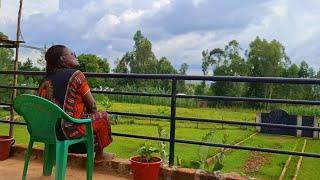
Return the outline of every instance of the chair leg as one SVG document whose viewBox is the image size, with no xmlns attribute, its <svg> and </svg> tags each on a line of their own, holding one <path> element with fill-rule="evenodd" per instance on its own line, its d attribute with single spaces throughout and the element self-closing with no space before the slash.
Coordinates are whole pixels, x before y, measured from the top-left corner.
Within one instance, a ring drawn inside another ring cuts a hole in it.
<svg viewBox="0 0 320 180">
<path fill-rule="evenodd" d="M 94 148 L 93 140 L 91 139 L 87 139 L 86 145 L 87 153 L 87 160 L 86 164 L 87 176 L 87 180 L 92 180 L 93 170 L 94 158 L 93 160 Z"/>
<path fill-rule="evenodd" d="M 67 165 L 68 149 L 68 145 L 66 143 L 62 142 L 58 142 L 56 145 L 56 171 L 55 180 L 64 180 L 65 178 L 66 169 Z"/>
<path fill-rule="evenodd" d="M 29 140 L 28 148 L 25 155 L 24 169 L 23 171 L 22 180 L 25 180 L 26 178 L 27 171 L 29 162 L 32 152 L 33 143 L 34 143 L 32 139 Z"/>
<path fill-rule="evenodd" d="M 43 169 L 43 175 L 46 176 L 50 176 L 52 174 L 52 170 L 54 162 L 55 154 L 54 156 L 55 152 L 55 145 L 53 144 L 45 144 L 44 156 Z"/>
</svg>

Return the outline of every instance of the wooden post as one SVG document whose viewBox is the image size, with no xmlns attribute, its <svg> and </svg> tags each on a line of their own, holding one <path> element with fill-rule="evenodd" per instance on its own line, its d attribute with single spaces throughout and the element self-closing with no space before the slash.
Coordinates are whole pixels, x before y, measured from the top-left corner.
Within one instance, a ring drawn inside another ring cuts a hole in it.
<svg viewBox="0 0 320 180">
<path fill-rule="evenodd" d="M 302 126 L 302 117 L 303 116 L 299 115 L 297 117 L 297 126 Z M 298 129 L 296 131 L 296 135 L 297 137 L 301 137 L 302 133 L 302 130 Z"/>
<path fill-rule="evenodd" d="M 256 123 L 261 123 L 261 113 L 259 112 L 257 113 L 256 114 Z M 256 126 L 256 129 L 259 133 L 261 130 L 261 126 Z"/>
<path fill-rule="evenodd" d="M 19 50 L 19 40 L 21 32 L 20 28 L 20 24 L 21 18 L 22 8 L 23 0 L 20 0 L 18 16 L 17 28 L 16 35 L 16 50 L 15 54 L 14 69 L 15 71 L 18 70 L 18 66 Z M 11 106 L 10 113 L 10 121 L 13 122 L 14 120 L 14 111 L 13 106 Z M 11 102 L 12 104 L 14 99 L 15 99 L 17 92 L 16 88 L 15 90 L 14 88 L 12 94 L 11 98 Z M 14 125 L 10 123 L 9 136 L 13 136 L 13 129 Z M 17 76 L 15 73 L 13 81 L 13 86 L 16 86 L 17 84 Z"/>
<path fill-rule="evenodd" d="M 317 139 L 318 137 L 319 139 L 319 131 L 313 131 L 313 138 Z M 314 116 L 314 127 L 318 127 L 318 120 L 316 116 Z"/>
</svg>

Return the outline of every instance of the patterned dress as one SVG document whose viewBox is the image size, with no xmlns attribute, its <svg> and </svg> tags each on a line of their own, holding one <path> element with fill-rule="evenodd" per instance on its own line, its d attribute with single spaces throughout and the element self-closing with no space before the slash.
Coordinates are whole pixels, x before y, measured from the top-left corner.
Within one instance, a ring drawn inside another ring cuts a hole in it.
<svg viewBox="0 0 320 180">
<path fill-rule="evenodd" d="M 111 131 L 111 127 L 108 118 L 108 112 L 99 112 L 88 114 L 86 110 L 83 98 L 86 93 L 90 92 L 90 88 L 88 82 L 86 78 L 82 72 L 74 69 L 58 69 L 55 74 L 50 75 L 46 76 L 44 80 L 39 89 L 39 96 L 43 97 L 50 100 L 59 106 L 69 115 L 75 118 L 81 119 L 82 118 L 89 118 L 93 120 L 93 129 L 95 138 L 95 142 L 96 148 L 101 150 L 112 142 Z M 71 123 L 61 120 L 61 126 L 64 136 L 68 139 L 79 138 L 85 134 L 85 126 Z"/>
</svg>

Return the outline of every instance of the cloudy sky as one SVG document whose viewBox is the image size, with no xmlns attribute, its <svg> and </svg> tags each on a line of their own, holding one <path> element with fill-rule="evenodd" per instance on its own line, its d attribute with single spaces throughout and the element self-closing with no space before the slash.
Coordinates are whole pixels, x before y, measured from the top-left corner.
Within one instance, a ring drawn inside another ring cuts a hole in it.
<svg viewBox="0 0 320 180">
<path fill-rule="evenodd" d="M 123 0 L 25 0 L 23 8 L 22 31 L 23 37 L 27 44 L 37 46 L 56 44 L 64 44 L 75 50 L 77 54 L 84 53 L 93 53 L 108 59 L 113 68 L 116 58 L 120 58 L 125 52 L 133 50 L 133 35 L 139 28 L 153 44 L 153 50 L 158 58 L 165 56 L 170 59 L 174 66 L 178 68 L 184 61 L 191 66 L 188 74 L 201 74 L 201 50 L 222 47 L 231 40 L 235 39 L 239 41 L 242 48 L 247 49 L 249 43 L 257 36 L 270 40 L 277 39 L 285 46 L 292 62 L 299 63 L 304 60 L 318 70 L 320 57 L 320 0 L 314 0 L 259 0 Z M 0 17 L 0 30 L 14 39 L 17 18 L 18 0 L 1 0 Z M 38 51 L 22 50 L 23 58 L 29 57 L 34 58 L 40 55 Z"/>
</svg>

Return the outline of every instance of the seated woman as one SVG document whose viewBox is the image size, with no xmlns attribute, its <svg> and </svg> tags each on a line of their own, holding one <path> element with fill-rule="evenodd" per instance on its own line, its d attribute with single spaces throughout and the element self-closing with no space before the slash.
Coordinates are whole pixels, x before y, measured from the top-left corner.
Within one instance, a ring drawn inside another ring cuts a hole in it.
<svg viewBox="0 0 320 180">
<path fill-rule="evenodd" d="M 111 131 L 111 127 L 108 118 L 108 112 L 98 112 L 97 110 L 95 101 L 90 91 L 87 79 L 81 71 L 75 69 L 80 65 L 74 53 L 64 45 L 55 45 L 50 47 L 45 54 L 46 66 L 46 75 L 43 82 L 40 86 L 39 91 L 39 96 L 43 97 L 50 100 L 62 108 L 66 113 L 75 118 L 91 118 L 93 122 L 92 122 L 95 141 L 95 162 L 99 162 L 112 159 L 115 156 L 111 153 L 104 154 L 103 149 L 112 142 Z M 84 125 L 77 125 L 63 121 L 62 120 L 61 127 L 64 135 L 66 139 L 79 138 L 85 134 L 85 129 Z"/>
</svg>

